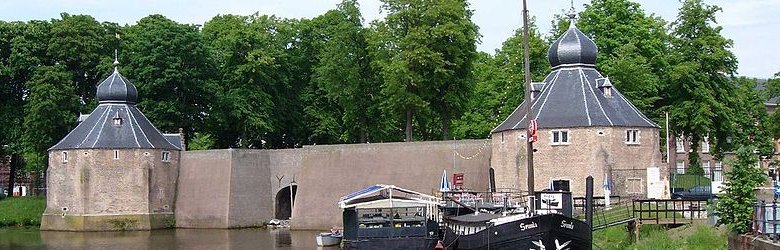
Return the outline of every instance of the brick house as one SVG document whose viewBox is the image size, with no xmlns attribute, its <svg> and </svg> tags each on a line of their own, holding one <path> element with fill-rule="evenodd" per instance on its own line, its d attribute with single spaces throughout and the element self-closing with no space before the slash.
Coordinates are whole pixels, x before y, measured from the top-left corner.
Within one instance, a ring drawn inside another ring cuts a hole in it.
<svg viewBox="0 0 780 250">
<path fill-rule="evenodd" d="M 604 195 L 603 182 L 610 186 L 612 195 L 622 195 L 659 198 L 668 196 L 665 185 L 668 172 L 661 160 L 659 141 L 659 126 L 644 115 L 612 85 L 608 77 L 602 75 L 594 66 L 598 50 L 594 42 L 577 29 L 572 15 L 569 29 L 551 45 L 547 56 L 553 70 L 541 82 L 533 85 L 531 102 L 521 103 L 510 116 L 492 131 L 492 151 L 491 166 L 495 172 L 497 188 L 504 188 L 525 190 L 527 185 L 526 142 L 526 130 L 529 119 L 536 120 L 538 141 L 534 143 L 534 177 L 535 191 L 549 188 L 569 190 L 576 196 L 585 196 L 585 177 L 593 176 L 596 184 L 595 195 Z M 531 104 L 531 119 L 526 115 L 526 106 Z"/>
</svg>

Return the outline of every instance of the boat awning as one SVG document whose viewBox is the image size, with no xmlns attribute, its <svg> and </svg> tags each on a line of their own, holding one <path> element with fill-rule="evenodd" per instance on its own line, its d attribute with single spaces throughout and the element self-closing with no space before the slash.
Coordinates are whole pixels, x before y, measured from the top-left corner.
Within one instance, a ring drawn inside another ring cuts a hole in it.
<svg viewBox="0 0 780 250">
<path fill-rule="evenodd" d="M 397 187 L 392 185 L 378 184 L 365 188 L 342 197 L 338 203 L 341 208 L 347 208 L 356 207 L 360 208 L 401 207 L 416 207 L 430 205 L 437 205 L 441 202 L 439 198 L 414 191 Z"/>
</svg>

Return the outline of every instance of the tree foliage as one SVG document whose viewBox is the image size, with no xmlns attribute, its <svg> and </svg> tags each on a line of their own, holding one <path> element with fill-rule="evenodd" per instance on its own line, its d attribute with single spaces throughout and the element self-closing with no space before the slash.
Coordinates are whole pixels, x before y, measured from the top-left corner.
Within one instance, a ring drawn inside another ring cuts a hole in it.
<svg viewBox="0 0 780 250">
<path fill-rule="evenodd" d="M 126 47 L 121 55 L 126 55 L 127 66 L 122 68 L 127 78 L 135 84 L 141 97 L 138 105 L 149 119 L 162 131 L 176 131 L 180 128 L 184 129 L 186 138 L 190 138 L 194 131 L 202 128 L 204 116 L 209 109 L 209 101 L 213 92 L 210 88 L 211 79 L 214 69 L 208 58 L 209 54 L 203 41 L 202 35 L 196 26 L 179 24 L 160 15 L 152 15 L 142 19 L 135 25 L 126 30 Z"/>
<path fill-rule="evenodd" d="M 427 124 L 439 123 L 441 128 L 437 134 L 448 139 L 451 120 L 461 114 L 466 100 L 473 86 L 470 81 L 472 60 L 476 55 L 477 26 L 470 20 L 472 13 L 466 1 L 458 0 L 433 1 L 427 0 L 383 0 L 383 9 L 388 12 L 384 21 L 374 23 L 373 27 L 376 31 L 372 41 L 378 65 L 381 69 L 383 80 L 382 93 L 385 97 L 385 106 L 393 112 L 405 117 L 406 123 L 406 141 L 412 141 L 412 123 Z M 424 140 L 435 136 L 428 133 L 430 127 L 423 126 L 421 133 Z M 426 113 L 434 114 L 436 117 L 424 117 Z"/>
<path fill-rule="evenodd" d="M 48 163 L 46 150 L 55 144 L 69 132 L 77 117 L 78 101 L 72 83 L 72 78 L 63 65 L 37 67 L 33 76 L 27 84 L 30 92 L 25 108 L 23 143 L 25 161 L 27 170 L 44 171 Z"/>
<path fill-rule="evenodd" d="M 665 102 L 670 112 L 672 130 L 679 136 L 683 135 L 690 139 L 692 152 L 697 152 L 700 143 L 705 136 L 709 136 L 714 148 L 713 152 L 718 156 L 722 156 L 722 151 L 731 149 L 726 140 L 736 132 L 733 107 L 740 105 L 733 94 L 736 87 L 729 79 L 736 71 L 736 59 L 733 53 L 729 50 L 732 46 L 732 41 L 720 35 L 721 27 L 712 25 L 716 23 L 715 14 L 721 10 L 719 7 L 706 5 L 701 0 L 688 0 L 683 3 L 676 21 L 672 25 L 672 50 L 670 56 L 671 66 L 667 69 L 669 85 Z M 700 166 L 697 154 L 689 154 L 690 166 Z"/>
<path fill-rule="evenodd" d="M 753 214 L 753 203 L 755 199 L 755 194 L 754 189 L 764 182 L 766 177 L 760 169 L 755 167 L 758 163 L 758 158 L 754 151 L 757 148 L 750 146 L 740 146 L 736 152 L 737 158 L 729 164 L 733 169 L 726 173 L 727 181 L 724 182 L 724 187 L 723 192 L 716 204 L 716 213 L 719 219 L 717 223 L 728 225 L 731 230 L 740 233 L 744 233 L 748 232 L 750 228 L 750 224 Z"/>
</svg>

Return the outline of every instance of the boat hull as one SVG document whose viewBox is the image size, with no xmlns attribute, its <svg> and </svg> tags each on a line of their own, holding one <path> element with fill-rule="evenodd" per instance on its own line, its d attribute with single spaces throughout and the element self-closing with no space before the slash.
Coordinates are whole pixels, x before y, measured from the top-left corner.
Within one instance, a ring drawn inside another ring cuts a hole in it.
<svg viewBox="0 0 780 250">
<path fill-rule="evenodd" d="M 331 246 L 336 246 L 340 244 L 342 238 L 341 236 L 337 236 L 327 233 L 323 233 L 325 234 L 321 234 L 316 237 L 317 245 L 322 247 Z"/>
<path fill-rule="evenodd" d="M 458 235 L 448 227 L 443 241 L 449 249 L 592 249 L 592 234 L 589 226 L 582 221 L 558 214 L 546 214 L 522 219 L 491 227 L 473 234 L 465 235 Z"/>
<path fill-rule="evenodd" d="M 402 238 L 379 238 L 356 240 L 344 240 L 344 249 L 396 249 L 425 250 L 429 250 L 433 249 L 438 241 L 438 239 L 433 238 L 411 237 L 404 237 Z"/>
</svg>

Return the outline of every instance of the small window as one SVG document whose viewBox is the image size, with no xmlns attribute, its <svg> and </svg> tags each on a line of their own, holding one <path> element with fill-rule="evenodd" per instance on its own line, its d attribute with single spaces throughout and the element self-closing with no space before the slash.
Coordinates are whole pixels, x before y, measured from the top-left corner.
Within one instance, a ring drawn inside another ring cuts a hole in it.
<svg viewBox="0 0 780 250">
<path fill-rule="evenodd" d="M 702 142 L 701 143 L 701 152 L 704 153 L 709 153 L 710 149 L 710 146 L 708 136 L 705 136 Z"/>
<path fill-rule="evenodd" d="M 115 160 L 119 159 L 119 152 L 118 150 L 114 150 L 114 154 L 113 159 Z"/>
<path fill-rule="evenodd" d="M 63 163 L 67 163 L 68 161 L 68 152 L 64 151 L 62 153 L 62 161 Z"/>
<path fill-rule="evenodd" d="M 551 185 L 552 191 L 565 191 L 569 192 L 570 190 L 570 180 L 561 179 L 551 180 Z"/>
<path fill-rule="evenodd" d="M 626 143 L 629 144 L 640 144 L 639 141 L 639 137 L 640 131 L 638 130 L 632 129 L 628 129 L 630 130 L 626 130 Z"/>
<path fill-rule="evenodd" d="M 116 126 L 121 126 L 122 124 L 122 118 L 120 117 L 118 111 L 113 118 L 113 125 Z"/>
<path fill-rule="evenodd" d="M 684 145 L 684 141 L 682 137 L 677 137 L 676 140 L 676 152 L 679 153 L 684 153 L 685 151 Z"/>
<path fill-rule="evenodd" d="M 704 177 L 707 178 L 711 178 L 711 172 L 710 165 L 710 161 L 702 161 L 702 168 L 704 172 Z"/>
<path fill-rule="evenodd" d="M 170 160 L 170 152 L 168 151 L 163 151 L 161 154 L 161 160 L 164 162 L 169 162 Z"/>
<path fill-rule="evenodd" d="M 612 96 L 611 87 L 605 87 L 604 86 L 603 91 L 605 97 L 610 97 Z"/>
<path fill-rule="evenodd" d="M 685 174 L 685 162 L 680 160 L 679 159 L 676 163 L 676 173 L 679 174 Z"/>
<path fill-rule="evenodd" d="M 554 130 L 550 132 L 552 133 L 552 136 L 551 141 L 552 141 L 551 145 L 565 145 L 570 143 L 568 132 L 570 131 L 566 130 Z"/>
<path fill-rule="evenodd" d="M 717 161 L 715 162 L 715 166 L 712 170 L 712 181 L 723 181 L 722 164 L 722 162 L 721 161 Z"/>
</svg>

